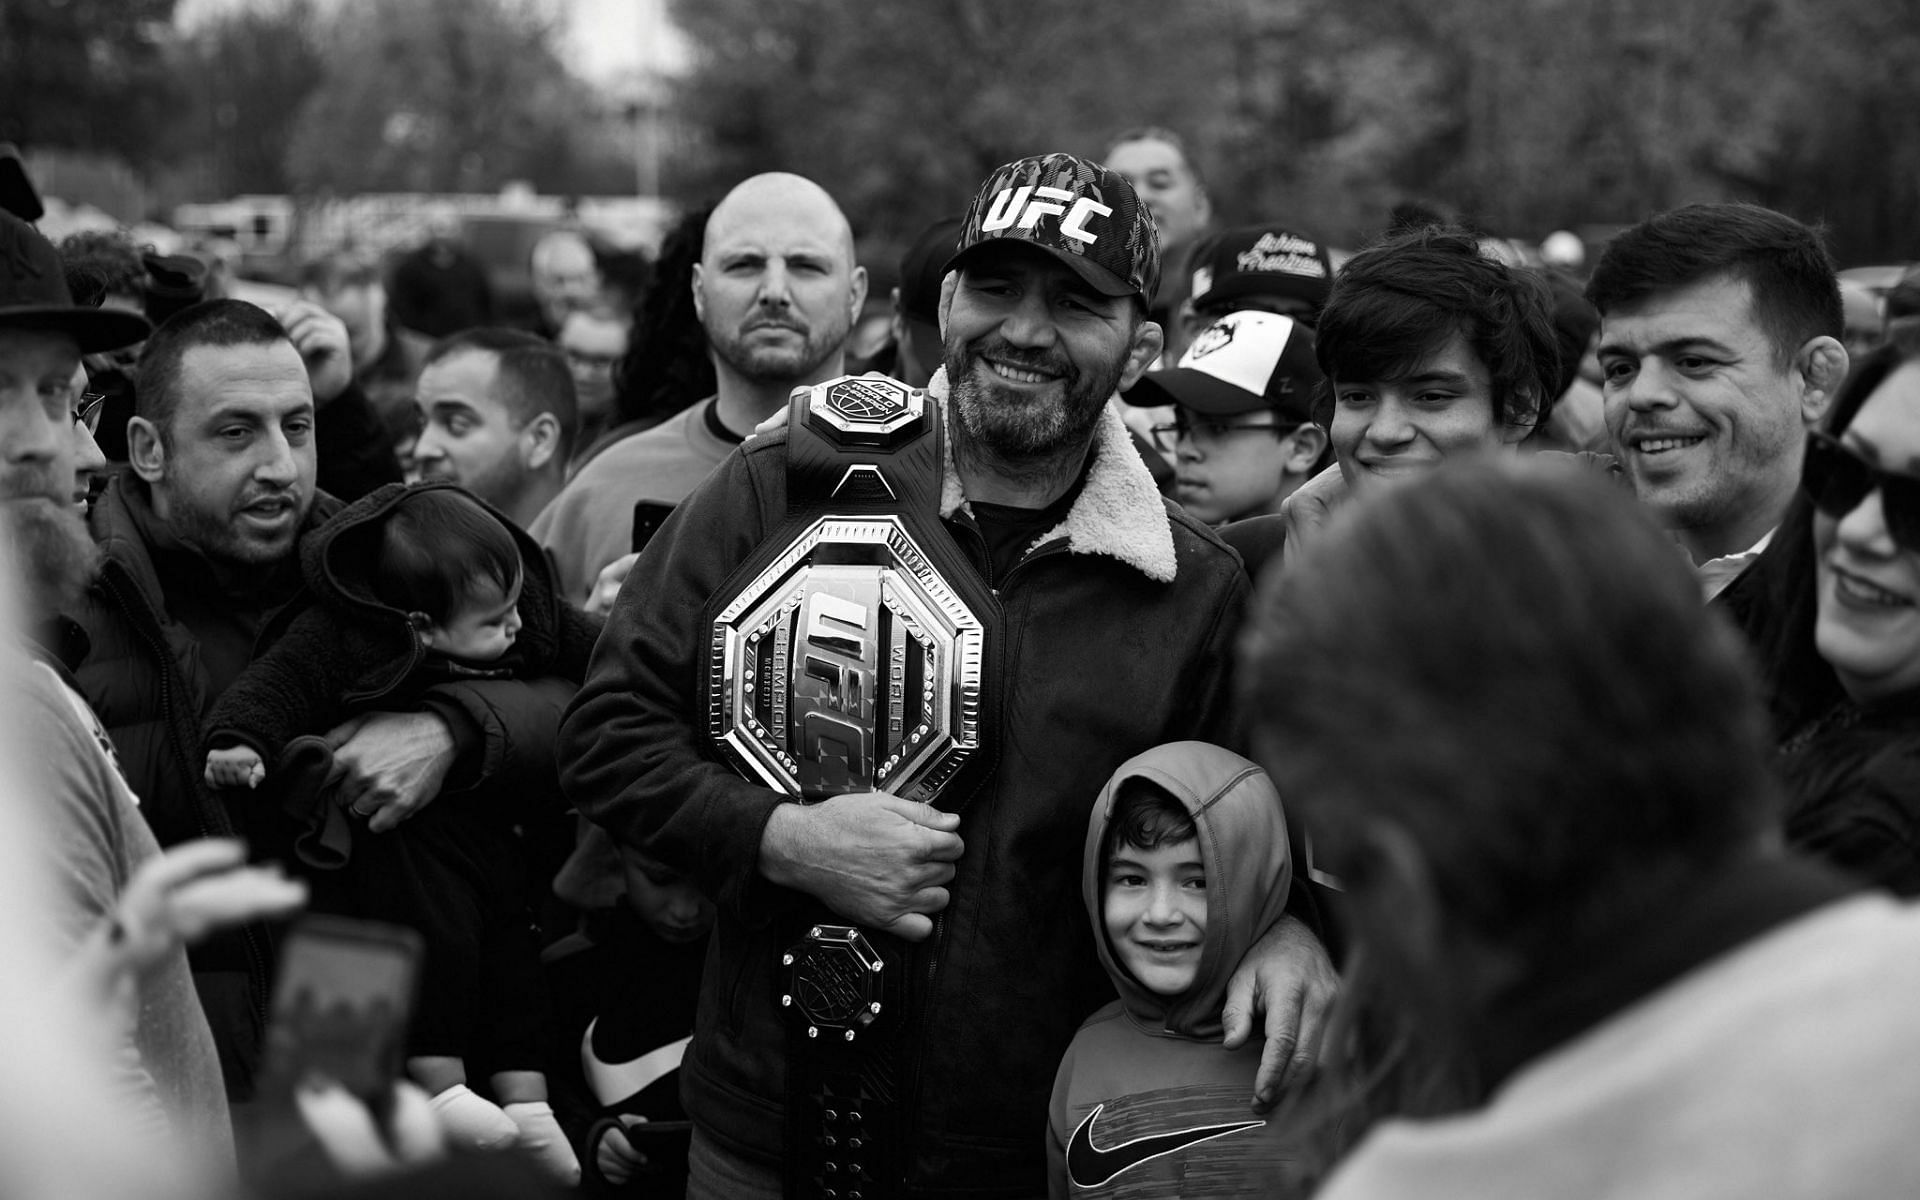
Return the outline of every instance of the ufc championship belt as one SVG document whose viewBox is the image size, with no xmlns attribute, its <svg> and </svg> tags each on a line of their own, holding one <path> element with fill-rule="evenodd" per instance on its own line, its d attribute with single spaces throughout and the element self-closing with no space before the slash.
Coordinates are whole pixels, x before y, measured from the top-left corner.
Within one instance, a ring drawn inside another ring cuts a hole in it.
<svg viewBox="0 0 1920 1200">
<path fill-rule="evenodd" d="M 718 753 L 743 776 L 805 803 L 849 792 L 880 791 L 932 804 L 981 746 L 986 643 L 997 606 L 980 577 L 939 523 L 944 429 L 938 408 L 924 393 L 883 376 L 844 376 L 795 393 L 789 419 L 788 519 L 729 579 L 705 610 L 710 641 L 705 686 L 709 736 Z M 842 923 L 821 908 L 781 958 L 777 1001 L 789 1015 L 787 1184 L 788 1196 L 876 1200 L 900 1194 L 906 1172 L 904 1058 L 897 1043 L 905 990 L 899 940 Z"/>
</svg>

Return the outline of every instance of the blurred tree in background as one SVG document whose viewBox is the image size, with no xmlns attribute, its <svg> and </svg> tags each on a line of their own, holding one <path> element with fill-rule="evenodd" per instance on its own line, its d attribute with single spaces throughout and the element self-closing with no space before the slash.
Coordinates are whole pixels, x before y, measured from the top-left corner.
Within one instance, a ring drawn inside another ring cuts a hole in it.
<svg viewBox="0 0 1920 1200">
<path fill-rule="evenodd" d="M 1920 0 L 1182 0 L 670 0 L 696 58 L 664 100 L 677 147 L 662 164 L 663 192 L 688 203 L 709 200 L 751 171 L 788 168 L 817 179 L 842 200 L 864 241 L 886 251 L 936 217 L 958 212 L 985 171 L 1014 156 L 1058 148 L 1097 156 L 1115 132 L 1144 122 L 1171 126 L 1192 142 L 1224 220 L 1285 219 L 1348 246 L 1375 233 L 1396 201 L 1417 197 L 1468 213 L 1492 232 L 1536 238 L 1555 228 L 1624 223 L 1686 200 L 1749 199 L 1827 224 L 1842 261 L 1920 258 Z M 0 136 L 28 149 L 92 152 L 172 199 L 211 199 L 242 192 L 489 191 L 518 178 L 549 194 L 620 187 L 633 176 L 631 102 L 595 93 L 569 70 L 556 32 L 563 0 L 231 0 L 185 33 L 173 23 L 175 0 L 0 0 Z"/>
<path fill-rule="evenodd" d="M 268 3 L 223 13 L 195 31 L 176 53 L 180 79 L 192 90 L 191 101 L 173 133 L 179 164 L 195 166 L 209 198 L 248 193 L 277 194 L 293 190 L 294 178 L 287 168 L 287 149 L 303 106 L 326 76 L 319 40 L 319 27 L 311 0 L 272 0 Z"/>
<path fill-rule="evenodd" d="M 681 112 L 696 126 L 700 156 L 687 180 L 694 191 L 713 196 L 752 170 L 787 169 L 811 176 L 835 195 L 864 232 L 883 238 L 908 238 L 936 217 L 962 212 L 980 178 L 1000 162 L 1041 150 L 1068 149 L 1097 156 L 1110 136 L 1145 118 L 1197 132 L 1209 125 L 1228 6 L 1209 0 L 1170 8 L 1159 0 L 1107 0 L 1099 5 L 1021 0 L 933 0 L 904 4 L 866 4 L 837 0 L 787 0 L 775 6 L 752 0 L 677 0 L 673 15 L 702 56 L 681 95 Z"/>
<path fill-rule="evenodd" d="M 163 148 L 159 135 L 177 119 L 179 87 L 168 56 L 175 0 L 0 0 L 0 140 L 115 156 L 138 168 L 155 164 Z"/>
<path fill-rule="evenodd" d="M 286 151 L 287 170 L 296 189 L 342 193 L 365 191 L 486 191 L 512 179 L 542 180 L 564 172 L 570 166 L 572 124 L 595 105 L 558 59 L 555 19 L 539 8 L 495 0 L 358 0 L 336 8 L 321 43 L 326 73 L 301 110 Z"/>
<path fill-rule="evenodd" d="M 676 0 L 674 14 L 700 52 L 680 108 L 699 136 L 685 182 L 708 194 L 751 170 L 789 168 L 815 177 L 841 198 L 861 230 L 889 241 L 965 204 L 973 184 L 999 160 L 1048 149 L 1100 154 L 1113 131 L 1142 122 L 1172 126 L 1194 145 L 1225 220 L 1285 219 L 1350 245 L 1378 231 L 1396 200 L 1419 196 L 1465 212 L 1496 233 L 1537 237 L 1557 227 L 1631 222 L 1658 208 L 1694 200 L 1749 199 L 1828 223 L 1842 260 L 1920 256 L 1920 5 L 1911 0 L 1304 0 L 1187 0 L 1176 7 L 1135 0 L 938 0 L 876 5 L 844 0 Z"/>
</svg>

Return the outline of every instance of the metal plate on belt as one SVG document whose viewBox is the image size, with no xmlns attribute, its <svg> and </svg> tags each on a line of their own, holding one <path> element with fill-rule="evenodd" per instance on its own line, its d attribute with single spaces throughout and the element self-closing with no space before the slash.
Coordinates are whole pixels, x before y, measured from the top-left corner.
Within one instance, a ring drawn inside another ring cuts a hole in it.
<svg viewBox="0 0 1920 1200">
<path fill-rule="evenodd" d="M 918 436 L 926 421 L 925 392 L 881 375 L 843 376 L 806 389 L 809 426 L 838 445 L 885 449 Z"/>
<path fill-rule="evenodd" d="M 802 1023 L 809 1038 L 819 1038 L 823 1031 L 852 1043 L 859 1032 L 871 1026 L 883 1014 L 882 991 L 884 961 L 859 928 L 845 925 L 814 925 L 804 939 L 781 955 L 787 981 L 781 999 L 781 1007 L 791 1009 Z"/>
<path fill-rule="evenodd" d="M 936 571 L 899 516 L 821 516 L 805 528 L 763 571 L 722 609 L 712 626 L 709 719 L 713 739 L 747 776 L 800 799 L 815 799 L 855 791 L 881 790 L 914 800 L 931 800 L 979 747 L 984 649 L 984 623 Z"/>
</svg>

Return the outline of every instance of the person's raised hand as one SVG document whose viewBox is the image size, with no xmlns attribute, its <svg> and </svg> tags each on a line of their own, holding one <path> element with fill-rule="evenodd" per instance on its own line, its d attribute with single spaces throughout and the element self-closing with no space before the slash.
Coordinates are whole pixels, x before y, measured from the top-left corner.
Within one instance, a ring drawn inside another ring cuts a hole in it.
<svg viewBox="0 0 1920 1200">
<path fill-rule="evenodd" d="M 637 551 L 623 556 L 610 563 L 599 572 L 587 601 L 583 606 L 584 611 L 590 615 L 603 615 L 610 612 L 624 582 L 640 556 Z"/>
<path fill-rule="evenodd" d="M 234 839 L 202 839 L 178 844 L 142 863 L 125 885 L 113 912 L 114 934 L 109 940 L 134 971 L 148 968 L 179 947 L 197 942 L 218 929 L 255 921 L 288 916 L 306 904 L 306 884 L 286 878 L 277 867 L 246 865 L 245 845 Z"/>
<path fill-rule="evenodd" d="M 307 368 L 316 408 L 321 408 L 344 392 L 354 378 L 348 330 L 343 322 L 318 304 L 304 300 L 293 300 L 275 313 Z"/>
<path fill-rule="evenodd" d="M 950 901 L 947 888 L 965 845 L 958 834 L 960 816 L 881 792 L 844 794 L 814 804 L 780 804 L 761 835 L 761 871 L 770 881 L 811 894 L 838 914 L 858 924 L 881 929 L 910 941 L 926 939 L 933 931 L 932 917 Z"/>
</svg>

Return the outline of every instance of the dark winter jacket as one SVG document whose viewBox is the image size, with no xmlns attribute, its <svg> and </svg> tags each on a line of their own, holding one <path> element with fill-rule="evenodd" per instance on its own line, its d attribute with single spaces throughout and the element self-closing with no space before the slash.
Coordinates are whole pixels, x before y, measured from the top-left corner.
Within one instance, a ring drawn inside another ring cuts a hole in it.
<svg viewBox="0 0 1920 1200">
<path fill-rule="evenodd" d="M 128 472 L 116 477 L 94 507 L 90 528 L 103 553 L 102 570 L 75 616 L 91 643 L 89 657 L 75 672 L 86 698 L 113 739 L 120 762 L 162 847 L 198 837 L 249 834 L 257 857 L 282 854 L 274 839 L 287 833 L 277 825 L 262 826 L 260 810 L 236 794 L 229 805 L 202 782 L 201 725 L 215 698 L 195 637 L 169 615 L 153 554 L 140 525 L 153 522 L 144 484 Z M 216 1037 L 230 1095 L 239 1100 L 251 1096 L 264 1029 L 272 959 L 272 944 L 264 927 L 251 926 L 195 946 L 191 958 L 201 999 Z M 447 722 L 463 760 L 475 761 L 474 778 L 487 778 L 522 761 L 550 762 L 556 712 L 564 698 L 522 682 L 502 680 L 439 685 L 423 703 Z M 264 649 L 281 635 L 302 606 L 297 599 L 264 614 L 256 645 Z M 305 529 L 312 530 L 340 507 L 325 494 L 316 497 Z"/>
<path fill-rule="evenodd" d="M 284 636 L 254 662 L 216 702 L 207 722 L 208 746 L 248 745 L 268 763 L 296 735 L 324 733 L 355 712 L 393 707 L 418 687 L 423 675 L 466 674 L 475 678 L 534 678 L 552 675 L 580 682 L 601 623 L 560 600 L 546 556 L 530 536 L 480 500 L 512 534 L 520 552 L 524 580 L 517 605 L 522 627 L 507 654 L 490 663 L 463 665 L 427 652 L 409 615 L 377 598 L 371 579 L 385 518 L 408 496 L 424 491 L 456 489 L 452 483 L 431 482 L 414 485 L 388 484 L 345 508 L 300 542 L 302 577 L 315 602 L 290 624 Z M 425 670 L 437 656 L 440 671 Z"/>
<path fill-rule="evenodd" d="M 1920 695 L 1866 708 L 1846 700 L 1783 744 L 1778 764 L 1790 791 L 1784 831 L 1790 845 L 1834 867 L 1904 896 L 1920 895 Z"/>
<path fill-rule="evenodd" d="M 1084 485 L 1061 526 L 1039 538 L 996 588 L 1000 624 L 988 675 L 999 680 L 982 723 L 990 760 L 966 770 L 939 802 L 960 815 L 965 851 L 929 940 L 896 945 L 907 990 L 900 1043 L 909 1048 L 903 1086 L 912 1134 L 909 1186 L 915 1196 L 1036 1195 L 1045 1188 L 1044 1125 L 1054 1069 L 1082 1019 L 1112 996 L 1077 895 L 1088 807 L 1115 766 L 1152 745 L 1187 738 L 1228 741 L 1230 658 L 1249 590 L 1236 557 L 1184 511 L 1163 501 L 1116 416 L 1099 425 Z M 650 544 L 621 594 L 562 733 L 563 787 L 576 806 L 619 838 L 688 873 L 720 905 L 715 940 L 707 962 L 695 1041 L 684 1063 L 686 1108 L 706 1135 L 736 1153 L 771 1162 L 781 1156 L 787 1034 L 775 988 L 779 953 L 795 934 L 794 915 L 825 911 L 810 898 L 773 886 L 757 873 L 761 834 L 781 796 L 736 775 L 710 751 L 696 687 L 707 648 L 698 630 L 703 605 L 786 516 L 787 438 L 782 431 L 750 439 L 681 504 Z M 949 457 L 941 506 L 945 528 L 985 579 L 988 554 Z"/>
</svg>

